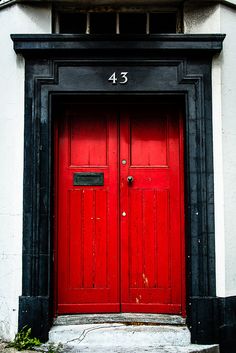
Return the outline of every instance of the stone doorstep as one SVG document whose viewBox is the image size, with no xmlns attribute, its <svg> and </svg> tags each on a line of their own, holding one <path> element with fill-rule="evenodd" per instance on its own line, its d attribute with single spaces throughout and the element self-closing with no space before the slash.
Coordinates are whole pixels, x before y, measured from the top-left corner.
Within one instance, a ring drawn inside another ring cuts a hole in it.
<svg viewBox="0 0 236 353">
<path fill-rule="evenodd" d="M 77 325 L 57 326 L 53 326 L 49 333 L 49 340 L 56 343 L 69 344 L 76 344 L 82 347 L 86 346 L 93 347 L 126 347 L 128 348 L 134 346 L 139 347 L 167 345 L 176 346 L 186 346 L 190 344 L 190 332 L 186 326 L 156 325 L 127 325 L 123 323 L 109 323 L 105 324 L 93 324 Z"/>
<path fill-rule="evenodd" d="M 97 315 L 87 315 L 66 315 L 58 317 L 49 333 L 49 342 L 56 344 L 63 343 L 63 353 L 146 353 L 219 353 L 219 349 L 218 345 L 195 345 L 190 343 L 190 333 L 185 323 L 185 319 L 175 315 L 131 314 Z M 113 321 L 118 319 L 118 322 Z"/>
<path fill-rule="evenodd" d="M 121 313 L 115 314 L 89 314 L 67 315 L 62 315 L 57 317 L 54 322 L 54 325 L 76 325 L 87 324 L 110 323 L 141 323 L 157 325 L 163 324 L 176 325 L 186 325 L 186 319 L 178 315 L 156 314 L 129 313 Z"/>
<path fill-rule="evenodd" d="M 170 346 L 148 347 L 132 347 L 128 348 L 120 347 L 102 347 L 104 348 L 87 347 L 63 346 L 63 353 L 220 353 L 218 345 L 205 346 L 193 345 L 188 346 L 182 347 L 174 346 L 176 347 Z"/>
</svg>

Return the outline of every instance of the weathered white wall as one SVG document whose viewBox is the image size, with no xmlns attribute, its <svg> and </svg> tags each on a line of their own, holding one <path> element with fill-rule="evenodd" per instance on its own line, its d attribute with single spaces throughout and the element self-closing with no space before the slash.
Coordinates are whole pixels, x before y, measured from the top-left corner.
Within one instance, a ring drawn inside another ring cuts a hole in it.
<svg viewBox="0 0 236 353">
<path fill-rule="evenodd" d="M 215 220 L 216 242 L 216 265 L 217 295 L 222 297 L 236 295 L 236 216 L 235 212 L 236 208 L 236 159 L 234 151 L 236 151 L 236 96 L 235 92 L 236 86 L 236 67 L 235 63 L 236 53 L 236 42 L 235 38 L 236 30 L 236 9 L 231 8 L 224 5 L 213 5 L 209 6 L 202 6 L 198 8 L 191 6 L 185 7 L 184 19 L 185 33 L 224 33 L 227 35 L 224 41 L 224 47 L 222 53 L 214 58 L 213 63 L 212 75 L 213 111 L 213 132 L 214 154 L 214 173 L 215 195 Z"/>
<path fill-rule="evenodd" d="M 8 339 L 12 339 L 17 330 L 18 312 L 18 298 L 21 294 L 22 272 L 22 208 L 23 164 L 23 140 L 24 118 L 24 62 L 23 58 L 15 54 L 13 47 L 13 43 L 10 38 L 11 33 L 51 33 L 51 14 L 50 7 L 38 7 L 34 8 L 30 6 L 14 5 L 13 6 L 5 8 L 0 11 L 0 115 L 0 163 L 1 167 L 0 180 L 1 185 L 0 190 L 0 301 L 0 338 Z"/>
<path fill-rule="evenodd" d="M 225 262 L 226 266 L 226 296 L 236 295 L 236 36 L 236 10 L 225 6 L 221 6 L 221 31 L 228 34 L 224 44 L 224 51 L 222 57 L 222 120 L 223 150 L 224 186 L 225 238 L 225 254 L 226 258 Z"/>
</svg>

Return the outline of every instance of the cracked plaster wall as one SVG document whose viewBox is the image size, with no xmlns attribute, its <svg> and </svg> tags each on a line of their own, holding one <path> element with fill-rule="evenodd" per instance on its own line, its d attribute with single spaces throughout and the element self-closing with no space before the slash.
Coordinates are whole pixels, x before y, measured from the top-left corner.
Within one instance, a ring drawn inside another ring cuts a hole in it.
<svg viewBox="0 0 236 353">
<path fill-rule="evenodd" d="M 213 59 L 212 79 L 213 109 L 213 133 L 214 155 L 214 174 L 215 196 L 215 223 L 216 245 L 216 277 L 217 295 L 221 297 L 236 296 L 236 218 L 235 214 L 236 206 L 236 160 L 235 156 L 236 146 L 236 97 L 235 93 L 236 85 L 236 70 L 235 66 L 236 50 L 236 43 L 235 39 L 236 29 L 236 10 L 227 6 L 218 4 L 205 6 L 186 5 L 184 11 L 184 21 L 185 33 L 225 33 L 226 37 L 223 44 L 223 51 Z"/>
<path fill-rule="evenodd" d="M 14 6 L 0 10 L 0 22 L 1 26 L 0 37 L 0 104 L 1 108 L 0 121 L 0 160 L 1 170 L 0 179 L 1 183 L 0 194 L 0 338 L 8 340 L 13 338 L 17 330 L 18 318 L 18 298 L 21 293 L 22 275 L 22 203 L 23 181 L 23 150 L 24 116 L 24 59 L 20 56 L 15 54 L 13 47 L 13 43 L 10 37 L 10 33 L 50 33 L 51 29 L 51 16 L 50 7 L 38 7 L 34 9 L 30 6 L 14 5 Z"/>
</svg>

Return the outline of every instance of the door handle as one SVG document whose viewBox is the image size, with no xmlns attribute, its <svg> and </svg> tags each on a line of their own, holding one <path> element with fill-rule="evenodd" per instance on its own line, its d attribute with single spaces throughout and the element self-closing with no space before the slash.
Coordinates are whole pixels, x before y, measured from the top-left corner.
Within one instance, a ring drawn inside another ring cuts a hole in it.
<svg viewBox="0 0 236 353">
<path fill-rule="evenodd" d="M 128 183 L 132 183 L 134 180 L 133 176 L 128 176 L 127 179 Z"/>
</svg>

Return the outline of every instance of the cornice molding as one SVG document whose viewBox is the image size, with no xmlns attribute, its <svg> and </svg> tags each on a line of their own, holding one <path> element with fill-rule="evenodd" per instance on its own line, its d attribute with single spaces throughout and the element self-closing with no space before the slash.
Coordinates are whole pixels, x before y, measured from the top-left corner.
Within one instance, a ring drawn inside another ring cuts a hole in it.
<svg viewBox="0 0 236 353">
<path fill-rule="evenodd" d="M 203 34 L 199 35 L 193 34 L 170 34 L 142 36 L 127 36 L 115 35 L 111 36 L 87 35 L 39 34 L 12 34 L 11 37 L 14 43 L 14 48 L 15 52 L 24 55 L 39 54 L 46 55 L 69 55 L 80 52 L 96 51 L 107 50 L 108 52 L 105 56 L 109 56 L 109 52 L 126 51 L 135 51 L 164 53 L 177 51 L 200 52 L 208 52 L 213 54 L 221 51 L 225 34 Z"/>
<path fill-rule="evenodd" d="M 117 6 L 147 6 L 147 0 L 0 0 L 0 9 L 18 3 L 43 4 L 47 3 L 48 4 L 52 3 L 57 4 L 65 5 L 92 6 L 110 6 L 115 4 Z M 236 7 L 236 0 L 186 0 L 185 2 L 193 3 L 197 4 L 208 3 L 221 3 L 230 6 Z M 180 0 L 150 0 L 148 5 L 158 6 L 171 5 L 169 6 L 181 4 L 184 1 Z"/>
</svg>

